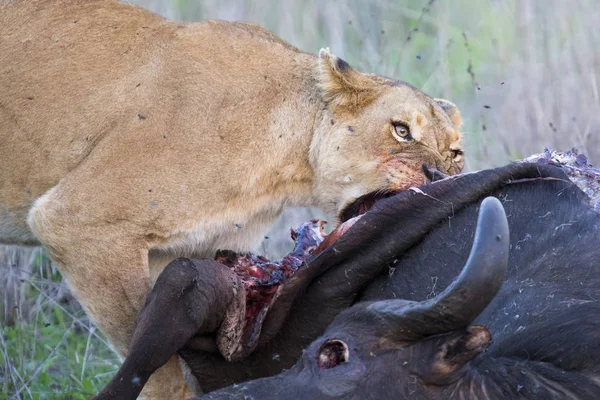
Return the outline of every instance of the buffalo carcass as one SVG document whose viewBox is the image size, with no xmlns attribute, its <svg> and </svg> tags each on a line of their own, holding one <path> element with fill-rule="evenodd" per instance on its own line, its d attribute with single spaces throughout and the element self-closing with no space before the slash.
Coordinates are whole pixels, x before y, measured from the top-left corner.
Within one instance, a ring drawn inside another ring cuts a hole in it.
<svg viewBox="0 0 600 400">
<path fill-rule="evenodd" d="M 501 168 L 449 178 L 378 201 L 348 232 L 321 253 L 308 260 L 303 277 L 298 280 L 302 295 L 279 307 L 274 307 L 266 318 L 258 348 L 241 362 L 229 363 L 219 354 L 183 348 L 180 352 L 206 391 L 259 376 L 278 375 L 246 382 L 206 394 L 206 399 L 251 398 L 346 398 L 350 399 L 449 398 L 600 398 L 600 290 L 600 220 L 583 192 L 559 169 L 537 164 L 514 164 Z M 509 242 L 499 201 L 482 199 L 489 195 L 501 200 L 510 229 Z M 479 211 L 480 226 L 471 257 L 467 262 Z M 150 353 L 158 344 L 146 342 L 139 347 Z M 147 371 L 138 365 L 134 374 Z M 132 352 L 127 359 L 141 356 Z M 110 390 L 102 395 L 111 398 Z"/>
</svg>

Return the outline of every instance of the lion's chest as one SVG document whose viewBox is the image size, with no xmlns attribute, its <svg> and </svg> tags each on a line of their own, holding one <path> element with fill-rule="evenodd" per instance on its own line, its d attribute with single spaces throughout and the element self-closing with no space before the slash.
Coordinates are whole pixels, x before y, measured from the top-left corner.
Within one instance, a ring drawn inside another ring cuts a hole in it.
<svg viewBox="0 0 600 400">
<path fill-rule="evenodd" d="M 269 228 L 283 210 L 283 204 L 273 204 L 273 206 L 254 211 L 250 207 L 246 210 L 230 211 L 203 218 L 193 224 L 192 228 L 176 230 L 167 242 L 152 249 L 150 253 L 150 262 L 151 276 L 157 277 L 167 264 L 177 257 L 206 258 L 212 259 L 218 249 L 225 249 L 240 252 L 251 251 L 257 249 Z"/>
</svg>

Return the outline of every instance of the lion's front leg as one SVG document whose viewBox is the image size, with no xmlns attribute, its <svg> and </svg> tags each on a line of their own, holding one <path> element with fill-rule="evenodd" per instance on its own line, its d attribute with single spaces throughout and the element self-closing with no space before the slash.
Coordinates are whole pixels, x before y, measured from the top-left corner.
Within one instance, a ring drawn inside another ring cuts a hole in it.
<svg viewBox="0 0 600 400">
<path fill-rule="evenodd" d="M 151 286 L 148 267 L 148 242 L 141 229 L 126 218 L 110 218 L 114 210 L 114 204 L 86 203 L 77 197 L 91 188 L 80 185 L 65 185 L 61 183 L 48 192 L 36 202 L 29 215 L 29 224 L 33 232 L 48 251 L 84 308 L 94 322 L 108 338 L 116 351 L 122 356 L 127 356 L 137 314 L 142 308 Z M 149 380 L 145 394 L 149 398 L 184 399 L 189 393 L 177 356 L 174 357 Z"/>
<path fill-rule="evenodd" d="M 138 316 L 130 348 L 126 360 L 111 381 L 97 396 L 96 400 L 121 399 L 135 399 L 152 374 L 163 365 L 195 335 L 210 334 L 216 332 L 226 315 L 231 303 L 237 299 L 236 293 L 241 295 L 241 305 L 244 305 L 244 293 L 240 293 L 242 285 L 236 274 L 226 266 L 210 260 L 193 260 L 181 258 L 169 264 L 159 278 L 149 294 L 144 307 Z"/>
</svg>

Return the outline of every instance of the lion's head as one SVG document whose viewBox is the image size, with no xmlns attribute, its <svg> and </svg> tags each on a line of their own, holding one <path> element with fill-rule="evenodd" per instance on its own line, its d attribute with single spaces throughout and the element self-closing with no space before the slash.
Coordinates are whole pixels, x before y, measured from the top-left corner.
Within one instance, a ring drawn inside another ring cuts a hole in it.
<svg viewBox="0 0 600 400">
<path fill-rule="evenodd" d="M 457 106 L 446 100 L 432 98 L 406 83 L 359 72 L 326 50 L 321 50 L 318 62 L 318 75 L 322 98 L 326 106 L 320 126 L 316 131 L 311 144 L 311 163 L 315 172 L 315 192 L 327 212 L 339 215 L 361 196 L 372 194 L 373 198 L 425 183 L 426 178 L 421 167 L 424 163 L 446 174 L 455 174 L 460 172 L 464 166 L 461 129 L 462 119 Z"/>
</svg>

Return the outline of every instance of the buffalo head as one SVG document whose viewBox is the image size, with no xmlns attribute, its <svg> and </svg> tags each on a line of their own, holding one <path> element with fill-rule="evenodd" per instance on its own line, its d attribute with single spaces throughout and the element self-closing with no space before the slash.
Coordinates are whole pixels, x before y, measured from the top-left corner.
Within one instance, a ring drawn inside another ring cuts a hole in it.
<svg viewBox="0 0 600 400">
<path fill-rule="evenodd" d="M 420 302 L 389 300 L 359 303 L 338 315 L 322 336 L 310 345 L 293 368 L 278 375 L 237 385 L 205 395 L 202 399 L 254 398 L 267 399 L 292 398 L 329 399 L 410 398 L 413 394 L 450 385 L 459 379 L 469 361 L 486 349 L 492 338 L 486 327 L 470 325 L 494 297 L 503 283 L 507 267 L 509 234 L 507 220 L 501 203 L 497 199 L 489 197 L 482 202 L 475 239 L 470 255 L 462 272 L 452 284 L 436 297 Z"/>
</svg>

